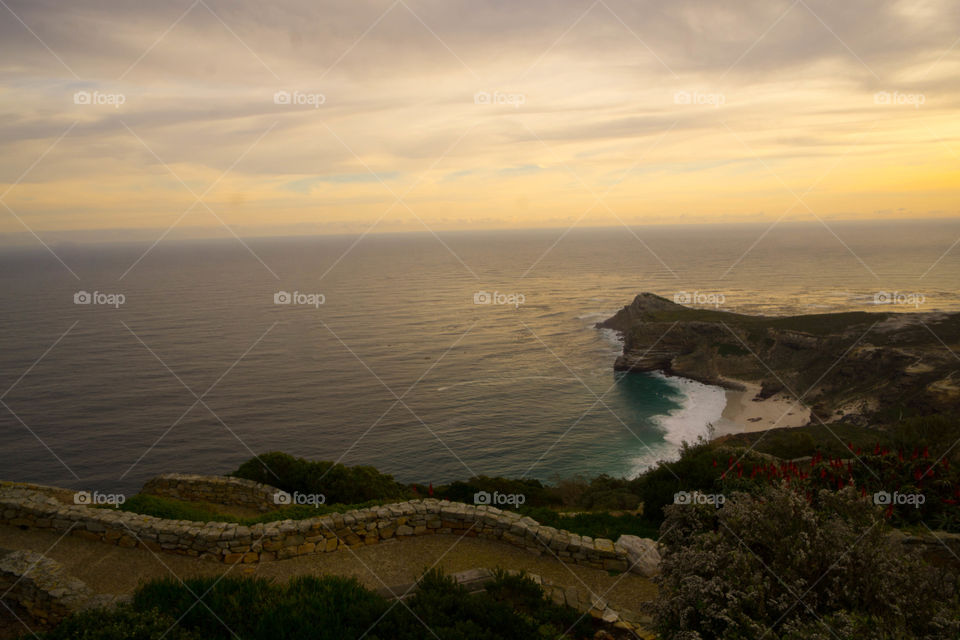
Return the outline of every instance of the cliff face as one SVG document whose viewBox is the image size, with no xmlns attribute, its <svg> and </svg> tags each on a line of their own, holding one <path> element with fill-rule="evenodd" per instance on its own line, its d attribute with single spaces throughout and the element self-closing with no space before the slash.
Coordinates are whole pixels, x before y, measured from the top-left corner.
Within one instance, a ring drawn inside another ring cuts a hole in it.
<svg viewBox="0 0 960 640">
<path fill-rule="evenodd" d="M 779 392 L 801 398 L 821 419 L 879 423 L 898 418 L 899 414 L 956 411 L 960 404 L 960 314 L 926 313 L 870 313 L 860 312 L 781 317 L 750 316 L 714 310 L 688 308 L 647 292 L 598 326 L 622 332 L 625 348 L 614 367 L 621 371 L 659 371 L 729 388 L 742 388 L 737 381 L 761 384 L 763 397 Z"/>
</svg>

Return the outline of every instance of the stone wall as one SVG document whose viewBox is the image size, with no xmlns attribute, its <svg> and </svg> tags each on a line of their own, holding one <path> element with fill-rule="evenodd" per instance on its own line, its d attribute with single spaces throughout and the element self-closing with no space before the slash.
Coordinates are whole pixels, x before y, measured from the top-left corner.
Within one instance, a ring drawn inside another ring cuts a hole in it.
<svg viewBox="0 0 960 640">
<path fill-rule="evenodd" d="M 51 529 L 109 544 L 129 547 L 142 546 L 150 549 L 230 563 L 251 563 L 333 551 L 347 547 L 390 542 L 412 536 L 445 534 L 496 539 L 537 553 L 554 555 L 564 562 L 608 570 L 625 571 L 630 568 L 627 550 L 607 539 L 597 539 L 543 526 L 530 518 L 488 506 L 477 506 L 431 499 L 405 502 L 300 520 L 287 520 L 249 526 L 220 522 L 205 523 L 169 520 L 109 509 L 63 503 L 26 485 L 0 482 L 0 523 L 27 528 Z"/>
<path fill-rule="evenodd" d="M 109 606 L 118 600 L 112 595 L 97 595 L 83 582 L 68 575 L 60 564 L 33 551 L 13 551 L 0 551 L 0 590 L 3 602 L 15 611 L 19 610 L 18 616 L 25 614 L 31 626 L 44 627 L 55 625 L 64 618 L 76 612 L 87 608 Z"/>
<path fill-rule="evenodd" d="M 260 512 L 267 512 L 279 508 L 274 499 L 279 489 L 249 480 L 224 476 L 208 476 L 189 474 L 165 474 L 147 481 L 140 493 L 180 500 L 237 506 L 256 510 Z"/>
<path fill-rule="evenodd" d="M 939 531 L 923 533 L 918 535 L 910 535 L 899 532 L 892 532 L 893 539 L 899 542 L 909 551 L 918 550 L 923 558 L 933 564 L 940 566 L 948 566 L 956 570 L 960 569 L 960 534 Z"/>
</svg>

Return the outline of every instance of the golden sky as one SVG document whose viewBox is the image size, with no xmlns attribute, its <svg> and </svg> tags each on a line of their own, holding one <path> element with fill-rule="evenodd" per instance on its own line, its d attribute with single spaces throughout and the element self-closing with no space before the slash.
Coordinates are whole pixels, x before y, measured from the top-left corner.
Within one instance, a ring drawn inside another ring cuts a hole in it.
<svg viewBox="0 0 960 640">
<path fill-rule="evenodd" d="M 960 4 L 953 0 L 747 0 L 735 2 L 605 0 L 540 2 L 443 0 L 321 1 L 186 0 L 178 2 L 7 0 L 0 13 L 0 237 L 81 238 L 224 233 L 256 235 L 750 221 L 946 217 L 960 214 Z"/>
</svg>

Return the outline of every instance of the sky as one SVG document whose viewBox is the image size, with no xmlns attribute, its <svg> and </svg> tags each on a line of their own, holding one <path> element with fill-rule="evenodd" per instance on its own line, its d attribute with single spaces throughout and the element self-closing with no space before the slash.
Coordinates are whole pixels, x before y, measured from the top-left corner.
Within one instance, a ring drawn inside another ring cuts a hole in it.
<svg viewBox="0 0 960 640">
<path fill-rule="evenodd" d="M 740 0 L 736 2 L 637 0 L 474 1 L 460 0 L 177 0 L 0 0 L 0 238 L 101 239 L 156 236 L 263 235 L 695 223 L 958 217 L 960 211 L 960 4 L 953 0 Z"/>
</svg>

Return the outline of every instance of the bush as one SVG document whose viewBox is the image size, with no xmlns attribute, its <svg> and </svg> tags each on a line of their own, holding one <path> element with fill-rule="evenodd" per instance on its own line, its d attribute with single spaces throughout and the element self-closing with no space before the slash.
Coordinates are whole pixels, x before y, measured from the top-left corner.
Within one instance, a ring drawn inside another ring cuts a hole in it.
<svg viewBox="0 0 960 640">
<path fill-rule="evenodd" d="M 960 599 L 955 578 L 929 566 L 891 540 L 877 510 L 850 488 L 837 492 L 822 491 L 815 510 L 802 495 L 782 485 L 766 488 L 756 494 L 734 494 L 723 507 L 678 505 L 667 507 L 661 542 L 665 545 L 655 607 L 656 627 L 664 640 L 694 640 L 702 638 L 768 638 L 772 640 L 888 638 L 955 639 L 960 632 Z"/>
<path fill-rule="evenodd" d="M 306 576 L 294 578 L 282 586 L 259 578 L 193 578 L 182 583 L 172 578 L 150 582 L 138 589 L 131 602 L 112 611 L 100 610 L 73 615 L 52 631 L 41 636 L 44 640 L 117 640 L 138 639 L 211 640 L 241 638 L 256 640 L 338 640 L 346 638 L 417 640 L 435 635 L 442 639 L 506 639 L 558 638 L 570 628 L 578 639 L 592 637 L 592 625 L 573 609 L 557 606 L 545 598 L 540 587 L 527 578 L 497 571 L 488 592 L 472 595 L 435 569 L 422 576 L 418 592 L 401 606 L 394 605 L 351 578 Z"/>
<path fill-rule="evenodd" d="M 290 493 L 324 494 L 327 504 L 340 503 L 356 504 L 375 500 L 400 499 L 408 497 L 408 491 L 389 475 L 381 473 L 371 466 L 359 466 L 351 467 L 326 461 L 312 461 L 291 456 L 281 452 L 271 452 L 249 460 L 230 475 L 235 477 L 244 478 L 276 487 Z"/>
<path fill-rule="evenodd" d="M 491 477 L 480 475 L 465 481 L 455 481 L 445 486 L 436 487 L 434 491 L 434 497 L 455 501 L 473 504 L 475 494 L 481 492 L 507 494 L 519 494 L 524 496 L 524 505 L 531 506 L 541 506 L 558 505 L 562 503 L 560 496 L 550 488 L 544 486 L 539 480 L 526 478 L 514 479 L 499 477 Z M 420 485 L 415 485 L 418 493 L 423 496 L 427 496 L 427 489 Z M 503 508 L 511 509 L 511 505 L 493 505 Z"/>
<path fill-rule="evenodd" d="M 707 493 L 716 493 L 720 491 L 722 474 L 726 468 L 729 460 L 740 458 L 741 452 L 713 446 L 702 439 L 694 445 L 683 443 L 678 461 L 661 462 L 634 480 L 630 482 L 630 490 L 642 499 L 644 519 L 658 525 L 663 521 L 665 507 L 673 504 L 675 493 L 679 491 L 701 491 Z M 743 458 L 743 463 L 757 459 L 755 454 L 749 454 Z"/>
<path fill-rule="evenodd" d="M 176 619 L 155 609 L 139 611 L 127 606 L 122 606 L 113 611 L 91 610 L 75 614 L 61 622 L 53 631 L 38 636 L 46 640 L 205 640 L 203 635 L 190 632 L 176 623 Z M 23 640 L 34 639 L 36 635 L 23 635 Z"/>
</svg>

